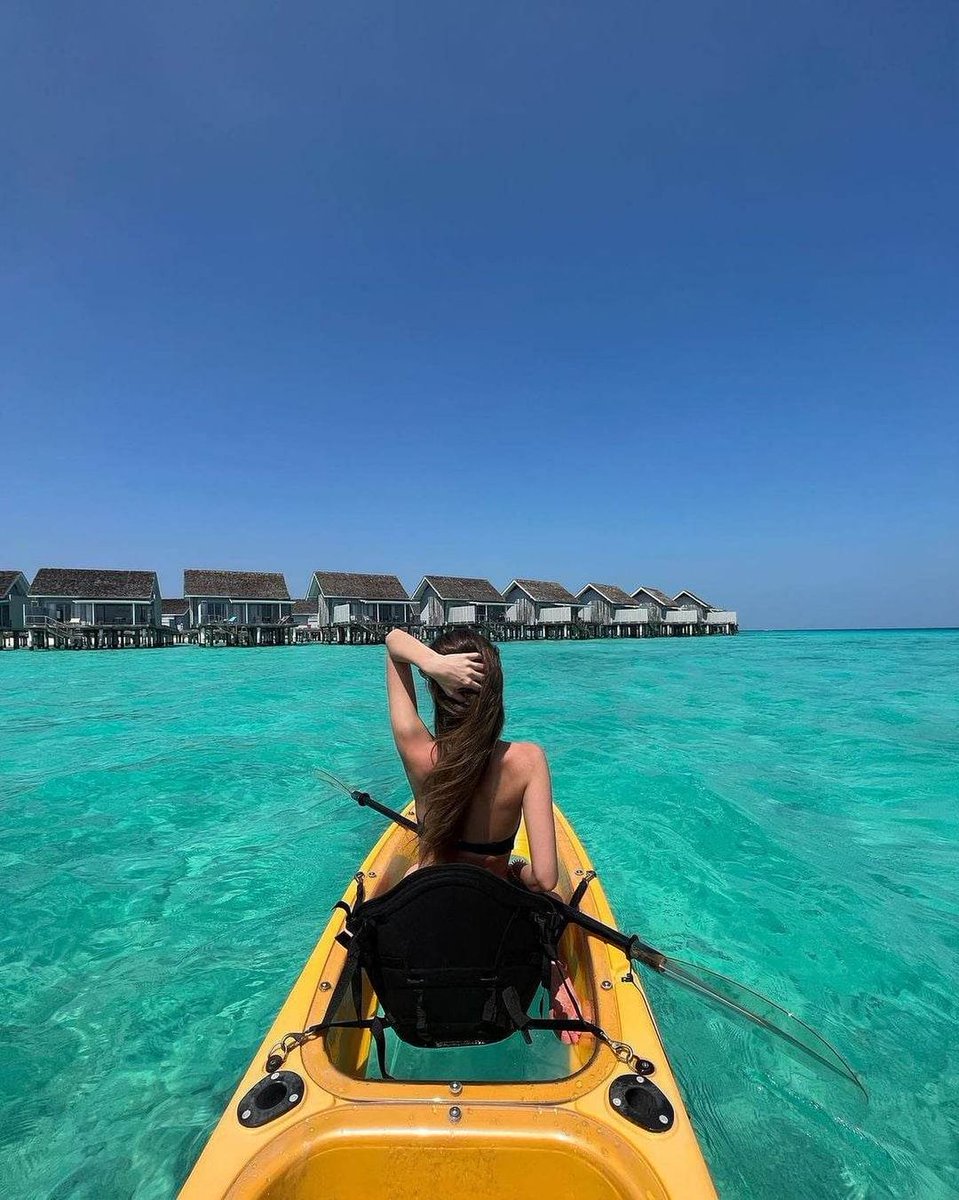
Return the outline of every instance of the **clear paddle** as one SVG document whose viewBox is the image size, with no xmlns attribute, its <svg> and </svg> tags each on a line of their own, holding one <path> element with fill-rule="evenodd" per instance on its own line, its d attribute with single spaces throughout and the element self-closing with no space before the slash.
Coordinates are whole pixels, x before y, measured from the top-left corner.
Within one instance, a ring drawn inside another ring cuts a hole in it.
<svg viewBox="0 0 959 1200">
<path fill-rule="evenodd" d="M 342 791 L 351 798 L 354 798 L 354 793 L 355 789 L 350 788 L 347 784 L 325 768 L 314 768 L 315 772 L 319 777 L 332 786 L 337 788 Z"/>
<path fill-rule="evenodd" d="M 681 960 L 656 949 L 637 937 L 612 928 L 557 900 L 557 906 L 569 921 L 622 950 L 632 962 L 646 967 L 772 1033 L 852 1084 L 868 1099 L 868 1093 L 858 1076 L 839 1051 L 802 1019 L 755 990 L 706 967 Z M 367 793 L 351 788 L 326 769 L 316 769 L 319 776 L 358 803 L 370 807 L 404 827 L 415 830 L 415 821 L 373 800 Z"/>
<path fill-rule="evenodd" d="M 656 960 L 651 962 L 645 954 L 633 957 L 633 961 L 648 966 L 659 974 L 677 982 L 702 997 L 770 1032 L 850 1082 L 868 1099 L 868 1093 L 854 1070 L 834 1046 L 802 1019 L 750 987 L 699 964 L 690 963 L 653 950 Z"/>
</svg>

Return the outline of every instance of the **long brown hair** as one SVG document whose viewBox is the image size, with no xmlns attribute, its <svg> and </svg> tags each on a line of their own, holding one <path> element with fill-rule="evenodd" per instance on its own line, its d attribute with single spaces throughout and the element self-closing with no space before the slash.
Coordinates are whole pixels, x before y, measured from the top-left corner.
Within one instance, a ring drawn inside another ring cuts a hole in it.
<svg viewBox="0 0 959 1200">
<path fill-rule="evenodd" d="M 422 814 L 419 839 L 421 861 L 441 862 L 453 857 L 468 807 L 481 782 L 504 725 L 503 675 L 498 651 L 485 637 L 466 629 L 454 629 L 440 635 L 432 644 L 432 649 L 441 654 L 478 653 L 483 657 L 484 677 L 479 691 L 465 693 L 465 703 L 460 704 L 448 697 L 441 687 L 430 678 L 429 685 L 435 711 L 435 764 L 420 792 Z"/>
</svg>

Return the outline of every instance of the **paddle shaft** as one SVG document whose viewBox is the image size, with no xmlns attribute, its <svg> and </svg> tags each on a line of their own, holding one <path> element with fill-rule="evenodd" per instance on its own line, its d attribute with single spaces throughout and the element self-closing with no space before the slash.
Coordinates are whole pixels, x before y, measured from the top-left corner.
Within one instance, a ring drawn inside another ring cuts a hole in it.
<svg viewBox="0 0 959 1200">
<path fill-rule="evenodd" d="M 569 923 L 574 924 L 620 950 L 630 959 L 634 959 L 655 970 L 661 971 L 665 968 L 667 961 L 666 956 L 644 942 L 636 935 L 624 933 L 593 918 L 571 907 L 555 897 L 549 897 L 555 906 Z"/>
<path fill-rule="evenodd" d="M 400 826 L 418 834 L 419 828 L 416 822 L 395 810 L 391 809 L 372 798 L 368 793 L 358 790 L 352 790 L 349 795 L 361 806 L 369 807 Z"/>
</svg>

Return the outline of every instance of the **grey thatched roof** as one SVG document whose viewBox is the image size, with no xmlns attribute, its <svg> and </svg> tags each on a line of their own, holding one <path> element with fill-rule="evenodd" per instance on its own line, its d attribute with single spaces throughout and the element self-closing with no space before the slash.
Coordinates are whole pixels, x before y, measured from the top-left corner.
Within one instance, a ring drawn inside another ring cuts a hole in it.
<svg viewBox="0 0 959 1200">
<path fill-rule="evenodd" d="M 563 605 L 576 604 L 576 598 L 567 588 L 558 582 L 526 579 L 516 579 L 506 590 L 507 594 L 515 585 L 526 593 L 534 602 Z"/>
<path fill-rule="evenodd" d="M 673 601 L 666 593 L 659 589 L 651 587 L 640 587 L 632 594 L 634 599 L 638 599 L 640 593 L 644 593 L 660 604 L 665 607 L 674 607 Z"/>
<path fill-rule="evenodd" d="M 352 573 L 339 573 L 315 571 L 314 576 L 320 591 L 327 598 L 334 597 L 367 601 L 391 601 L 395 602 L 408 601 L 409 597 L 401 582 L 395 575 Z"/>
<path fill-rule="evenodd" d="M 22 578 L 22 571 L 12 570 L 0 570 L 0 598 L 5 598 L 10 592 L 14 586 L 18 578 Z"/>
<path fill-rule="evenodd" d="M 687 597 L 695 603 L 701 605 L 708 610 L 714 607 L 700 597 L 688 590 L 684 590 L 679 593 L 673 598 L 671 602 L 674 606 L 678 604 L 683 597 Z"/>
<path fill-rule="evenodd" d="M 619 606 L 638 607 L 635 600 L 621 588 L 615 585 L 590 582 L 577 594 L 579 598 L 587 589 L 591 588 L 612 604 Z"/>
<path fill-rule="evenodd" d="M 318 615 L 318 605 L 316 600 L 302 599 L 295 599 L 293 603 L 292 611 L 294 615 L 304 615 L 311 616 Z"/>
<path fill-rule="evenodd" d="M 290 597 L 283 573 L 217 570 L 187 569 L 184 573 L 184 595 L 189 596 L 223 598 L 234 600 L 254 600 L 289 601 Z"/>
<path fill-rule="evenodd" d="M 156 572 L 146 571 L 46 568 L 42 568 L 37 572 L 30 589 L 30 596 L 74 597 L 91 600 L 151 600 L 158 589 Z"/>
<path fill-rule="evenodd" d="M 442 600 L 459 600 L 471 603 L 505 603 L 504 597 L 488 580 L 479 578 L 432 576 L 426 575 L 417 591 L 428 583 Z"/>
<path fill-rule="evenodd" d="M 161 600 L 161 611 L 162 615 L 171 615 L 178 616 L 187 614 L 189 610 L 189 602 L 184 598 L 165 598 Z"/>
</svg>

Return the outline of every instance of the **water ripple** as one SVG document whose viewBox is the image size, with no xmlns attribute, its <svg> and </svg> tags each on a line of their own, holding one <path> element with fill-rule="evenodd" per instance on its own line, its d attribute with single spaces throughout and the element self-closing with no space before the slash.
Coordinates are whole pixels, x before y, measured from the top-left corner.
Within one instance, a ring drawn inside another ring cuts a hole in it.
<svg viewBox="0 0 959 1200">
<path fill-rule="evenodd" d="M 550 753 L 556 793 L 588 845 L 622 923 L 676 953 L 742 979 L 818 1026 L 860 1068 L 872 1096 L 868 1107 L 764 1036 L 654 978 L 648 988 L 723 1200 L 944 1199 L 959 1194 L 954 1150 L 959 1129 L 957 817 L 959 786 L 959 634 L 747 634 L 736 639 L 504 646 L 510 735 L 542 741 Z M 323 766 L 395 804 L 406 795 L 383 715 L 381 650 L 313 647 L 215 655 L 192 649 L 107 655 L 4 655 L 0 715 L 0 808 L 5 832 L 0 857 L 7 899 L 0 954 L 7 991 L 0 1076 L 0 1137 L 8 1194 L 75 1200 L 158 1200 L 175 1192 L 325 922 L 331 904 L 381 825 L 322 785 L 314 771 Z M 35 1104 L 11 1103 L 23 1075 L 35 1081 Z"/>
</svg>

